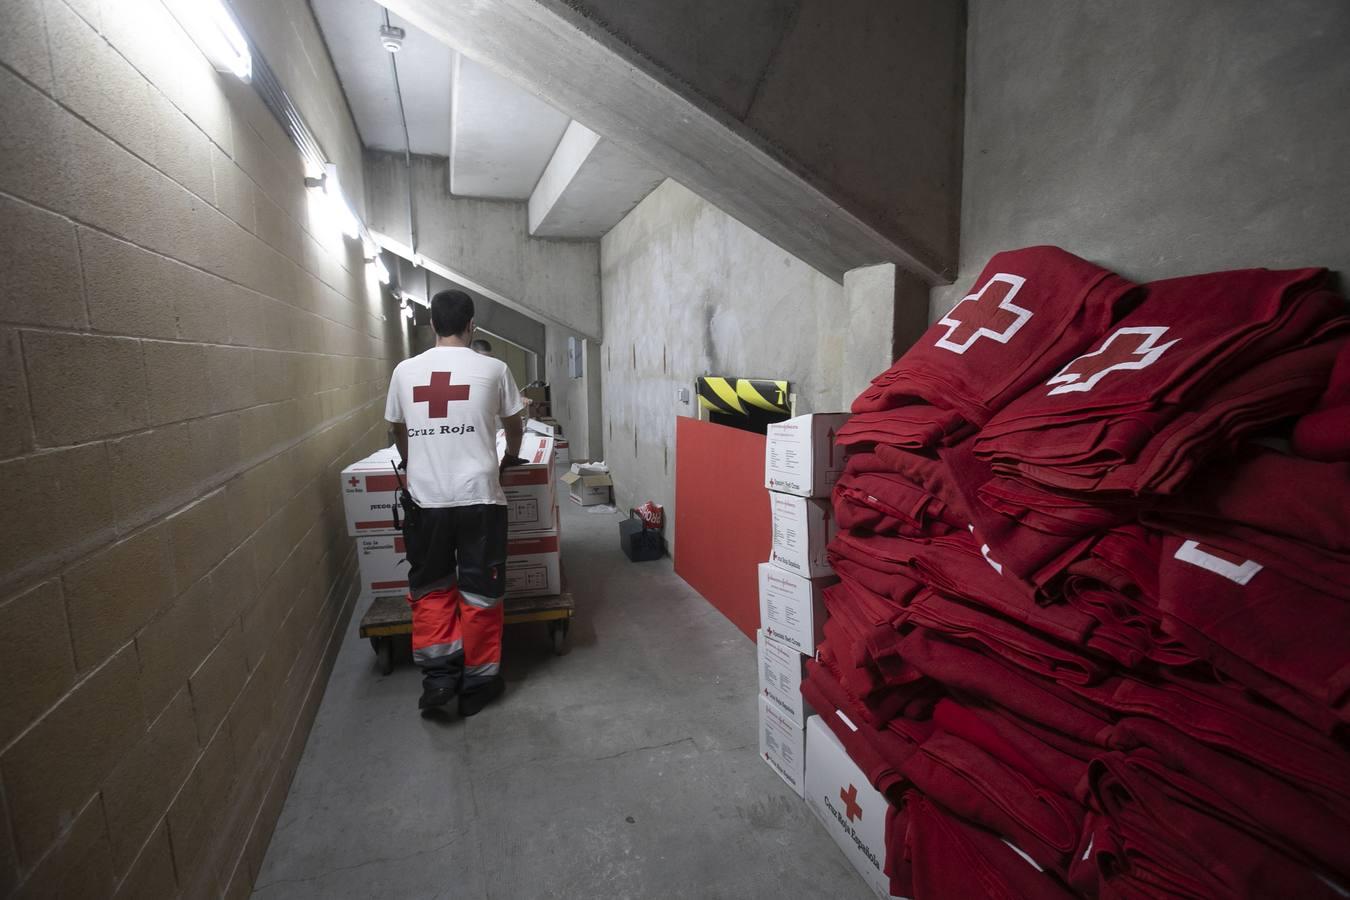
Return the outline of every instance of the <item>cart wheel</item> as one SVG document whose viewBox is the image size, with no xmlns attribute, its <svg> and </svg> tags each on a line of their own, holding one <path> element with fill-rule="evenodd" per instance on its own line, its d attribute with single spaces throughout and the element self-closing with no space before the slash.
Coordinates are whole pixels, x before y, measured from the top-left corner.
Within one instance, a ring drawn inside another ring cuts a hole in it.
<svg viewBox="0 0 1350 900">
<path fill-rule="evenodd" d="M 553 651 L 556 655 L 564 655 L 567 651 L 567 638 L 569 627 L 569 623 L 567 619 L 553 620 L 549 624 L 549 630 L 552 643 Z"/>
<path fill-rule="evenodd" d="M 392 672 L 393 666 L 393 641 L 390 637 L 379 638 L 376 644 L 377 664 L 381 675 L 387 676 Z"/>
</svg>

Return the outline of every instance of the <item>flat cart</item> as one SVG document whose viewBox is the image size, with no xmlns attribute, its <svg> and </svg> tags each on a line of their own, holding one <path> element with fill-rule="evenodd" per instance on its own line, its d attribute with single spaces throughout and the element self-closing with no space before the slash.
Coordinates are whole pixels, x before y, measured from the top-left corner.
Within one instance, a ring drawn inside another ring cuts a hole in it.
<svg viewBox="0 0 1350 900">
<path fill-rule="evenodd" d="M 404 596 L 382 596 L 374 599 L 361 621 L 359 631 L 360 637 L 369 639 L 377 657 L 379 670 L 383 676 L 392 672 L 394 641 L 404 635 L 410 635 L 412 630 L 411 609 Z M 559 595 L 505 599 L 504 621 L 506 625 L 534 622 L 546 622 L 555 655 L 563 655 L 567 650 L 567 640 L 571 619 L 574 614 L 574 604 L 571 592 L 565 590 Z"/>
</svg>

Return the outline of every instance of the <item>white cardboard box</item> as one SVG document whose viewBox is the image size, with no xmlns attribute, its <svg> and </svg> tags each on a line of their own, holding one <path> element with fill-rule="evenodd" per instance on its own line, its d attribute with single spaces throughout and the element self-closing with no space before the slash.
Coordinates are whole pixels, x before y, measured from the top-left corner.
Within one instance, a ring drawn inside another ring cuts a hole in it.
<svg viewBox="0 0 1350 900">
<path fill-rule="evenodd" d="M 889 879 L 884 872 L 886 855 L 885 824 L 888 801 L 872 787 L 864 774 L 847 754 L 841 742 L 817 714 L 808 719 L 806 732 L 805 799 L 812 810 L 858 872 L 879 897 L 890 898 Z"/>
<path fill-rule="evenodd" d="M 826 615 L 821 592 L 834 579 L 807 579 L 767 562 L 759 565 L 759 591 L 760 625 L 767 636 L 808 656 L 813 656 L 822 638 L 823 623 Z"/>
<path fill-rule="evenodd" d="M 762 694 L 759 698 L 759 747 L 761 756 L 766 762 L 800 797 L 804 795 L 805 731 L 780 713 Z"/>
<path fill-rule="evenodd" d="M 391 535 L 397 533 L 393 518 L 393 507 L 397 500 L 399 481 L 392 464 L 399 459 L 396 447 L 389 447 L 346 467 L 340 474 L 349 536 L 381 534 Z"/>
<path fill-rule="evenodd" d="M 761 696 L 767 698 L 774 707 L 798 727 L 804 727 L 809 711 L 800 690 L 807 658 L 794 649 L 765 636 L 761 628 L 757 633 L 757 647 Z"/>
<path fill-rule="evenodd" d="M 505 574 L 507 597 L 547 596 L 561 593 L 560 551 L 559 534 L 556 525 L 552 531 L 511 538 L 508 542 L 508 555 Z M 405 595 L 408 590 L 408 567 L 403 537 L 397 534 L 361 536 L 358 540 L 358 555 L 363 595 Z"/>
<path fill-rule="evenodd" d="M 403 536 L 396 534 L 362 535 L 357 542 L 359 569 L 363 595 L 380 595 L 384 594 L 405 595 L 408 589 L 408 565 L 405 558 L 406 551 Z"/>
<path fill-rule="evenodd" d="M 571 502 L 581 506 L 607 504 L 612 501 L 612 478 L 608 473 L 582 474 L 567 472 L 560 479 L 569 486 Z"/>
<path fill-rule="evenodd" d="M 830 501 L 777 492 L 769 492 L 772 517 L 772 538 L 771 561 L 780 567 L 810 578 L 831 576 L 832 571 L 828 561 L 826 550 L 836 531 Z"/>
<path fill-rule="evenodd" d="M 570 464 L 570 445 L 567 439 L 555 438 L 555 464 Z"/>
<path fill-rule="evenodd" d="M 555 424 L 551 422 L 546 422 L 538 419 L 530 418 L 526 422 L 525 427 L 526 431 L 536 433 L 544 436 L 557 437 L 557 428 Z"/>
<path fill-rule="evenodd" d="M 511 536 L 551 531 L 555 528 L 557 519 L 557 495 L 553 469 L 554 440 L 550 437 L 527 433 L 523 436 L 520 454 L 527 464 L 509 468 L 503 472 L 501 481 L 508 505 L 508 529 Z M 498 451 L 504 453 L 504 437 Z"/>
<path fill-rule="evenodd" d="M 508 558 L 506 566 L 506 597 L 550 596 L 561 593 L 560 550 L 559 536 L 556 528 L 553 534 L 532 535 L 513 538 L 508 543 Z"/>
<path fill-rule="evenodd" d="M 844 468 L 844 454 L 834 446 L 836 430 L 850 418 L 848 413 L 818 413 L 800 416 L 768 425 L 766 439 L 765 485 L 769 490 L 795 494 L 808 497 L 827 497 Z"/>
</svg>

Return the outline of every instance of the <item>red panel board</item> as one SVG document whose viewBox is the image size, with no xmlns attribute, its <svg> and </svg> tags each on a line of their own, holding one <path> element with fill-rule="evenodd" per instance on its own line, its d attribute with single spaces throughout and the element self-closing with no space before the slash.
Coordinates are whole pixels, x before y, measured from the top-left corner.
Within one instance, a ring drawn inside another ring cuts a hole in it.
<svg viewBox="0 0 1350 900">
<path fill-rule="evenodd" d="M 764 482 L 765 436 L 685 417 L 678 417 L 676 435 L 675 571 L 753 640 L 759 622 L 757 565 L 769 558 L 772 538 L 770 508 Z"/>
</svg>

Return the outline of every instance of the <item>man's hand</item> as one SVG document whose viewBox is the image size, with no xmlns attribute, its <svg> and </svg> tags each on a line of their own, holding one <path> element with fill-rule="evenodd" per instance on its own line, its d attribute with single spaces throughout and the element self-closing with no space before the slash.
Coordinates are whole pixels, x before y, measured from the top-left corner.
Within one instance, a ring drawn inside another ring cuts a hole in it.
<svg viewBox="0 0 1350 900">
<path fill-rule="evenodd" d="M 527 461 L 520 457 L 508 452 L 501 461 L 499 469 L 499 475 L 504 475 L 507 469 L 518 466 L 525 465 Z"/>
<path fill-rule="evenodd" d="M 518 458 L 524 431 L 524 424 L 519 414 L 502 418 L 506 446 L 505 453 L 505 458 Z"/>
</svg>

